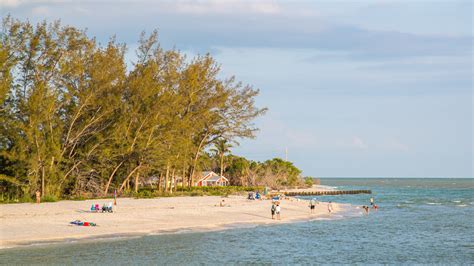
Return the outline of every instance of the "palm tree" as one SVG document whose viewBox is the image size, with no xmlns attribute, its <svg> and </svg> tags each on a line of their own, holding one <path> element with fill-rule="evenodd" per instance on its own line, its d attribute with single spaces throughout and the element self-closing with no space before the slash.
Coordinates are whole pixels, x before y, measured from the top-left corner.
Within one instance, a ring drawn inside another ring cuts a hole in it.
<svg viewBox="0 0 474 266">
<path fill-rule="evenodd" d="M 212 148 L 212 151 L 214 151 L 217 157 L 218 156 L 220 160 L 220 176 L 223 176 L 224 168 L 224 159 L 226 154 L 230 152 L 230 148 L 233 146 L 227 141 L 229 140 L 225 139 L 221 138 L 222 139 L 218 139 L 214 144 L 214 148 Z"/>
</svg>

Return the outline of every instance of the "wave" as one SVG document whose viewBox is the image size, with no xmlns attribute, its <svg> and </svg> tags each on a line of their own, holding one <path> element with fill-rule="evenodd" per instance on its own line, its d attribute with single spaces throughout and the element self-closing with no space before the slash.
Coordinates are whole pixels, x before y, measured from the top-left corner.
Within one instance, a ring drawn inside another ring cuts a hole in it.
<svg viewBox="0 0 474 266">
<path fill-rule="evenodd" d="M 441 205 L 442 203 L 433 202 L 429 202 L 425 204 L 432 205 Z"/>
<path fill-rule="evenodd" d="M 460 204 L 462 205 L 455 205 L 458 207 L 466 207 L 468 205 L 464 204 Z"/>
</svg>

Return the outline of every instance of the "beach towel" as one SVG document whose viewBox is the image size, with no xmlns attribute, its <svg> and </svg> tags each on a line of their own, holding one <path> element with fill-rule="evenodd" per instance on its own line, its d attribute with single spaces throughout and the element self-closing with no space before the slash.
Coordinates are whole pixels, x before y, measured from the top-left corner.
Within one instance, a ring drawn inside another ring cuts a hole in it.
<svg viewBox="0 0 474 266">
<path fill-rule="evenodd" d="M 70 222 L 70 224 L 80 226 L 97 226 L 97 224 L 92 222 L 83 222 L 79 220 L 75 220 L 75 221 Z"/>
</svg>

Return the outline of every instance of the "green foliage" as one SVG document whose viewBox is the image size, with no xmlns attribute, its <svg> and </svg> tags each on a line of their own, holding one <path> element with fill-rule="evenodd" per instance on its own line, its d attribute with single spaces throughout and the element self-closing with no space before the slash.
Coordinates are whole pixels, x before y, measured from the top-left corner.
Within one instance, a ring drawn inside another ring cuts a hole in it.
<svg viewBox="0 0 474 266">
<path fill-rule="evenodd" d="M 53 195 L 48 195 L 44 196 L 41 200 L 41 202 L 55 202 L 59 201 L 59 198 Z"/>
<path fill-rule="evenodd" d="M 178 188 L 174 193 L 166 192 L 161 192 L 154 189 L 149 188 L 145 188 L 139 189 L 138 193 L 134 193 L 133 196 L 136 198 L 147 198 L 160 197 L 193 196 L 226 196 L 236 194 L 240 194 L 245 192 L 254 191 L 263 191 L 264 187 L 255 186 L 253 187 L 233 186 L 229 186 L 221 187 L 216 186 L 214 187 L 184 187 Z"/>
<path fill-rule="evenodd" d="M 300 185 L 304 182 L 301 176 L 301 170 L 294 166 L 293 163 L 277 158 L 263 162 L 250 161 L 242 157 L 230 156 L 229 161 L 230 161 L 226 173 L 224 174 L 230 178 L 232 184 L 269 186 L 267 187 L 278 188 L 285 186 L 293 186 Z"/>
<path fill-rule="evenodd" d="M 1 193 L 8 199 L 32 198 L 37 190 L 42 192 L 43 200 L 106 196 L 113 190 L 123 193 L 135 192 L 138 197 L 150 197 L 156 194 L 145 192 L 140 194 L 138 186 L 152 176 L 161 176 L 159 192 L 172 194 L 171 181 L 179 174 L 187 187 L 192 186 L 197 171 L 205 166 L 200 159 L 204 152 L 214 145 L 220 148 L 220 169 L 224 170 L 225 158 L 229 145 L 222 140 L 234 143 L 237 138 L 253 138 L 257 129 L 251 120 L 265 113 L 266 108 L 256 108 L 254 101 L 259 91 L 232 78 L 221 78 L 220 67 L 210 55 L 201 55 L 188 59 L 178 50 L 164 50 L 159 45 L 156 31 L 149 35 L 141 34 L 137 51 L 138 59 L 128 72 L 124 58 L 126 47 L 113 39 L 105 45 L 99 45 L 82 30 L 55 22 L 49 24 L 45 22 L 35 25 L 6 16 L 0 29 L 0 171 Z M 202 191 L 188 191 L 192 193 L 205 193 Z"/>
<path fill-rule="evenodd" d="M 305 184 L 309 187 L 313 186 L 313 178 L 311 177 L 305 177 Z"/>
</svg>

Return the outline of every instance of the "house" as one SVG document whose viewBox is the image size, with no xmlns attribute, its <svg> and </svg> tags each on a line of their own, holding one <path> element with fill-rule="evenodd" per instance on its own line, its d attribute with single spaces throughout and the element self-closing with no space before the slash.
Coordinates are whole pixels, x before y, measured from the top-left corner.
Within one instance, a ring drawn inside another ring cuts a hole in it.
<svg viewBox="0 0 474 266">
<path fill-rule="evenodd" d="M 223 176 L 221 176 L 211 171 L 207 171 L 209 172 L 204 172 L 202 173 L 202 177 L 197 181 L 196 186 L 226 186 L 229 184 L 229 180 Z"/>
</svg>

